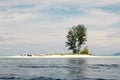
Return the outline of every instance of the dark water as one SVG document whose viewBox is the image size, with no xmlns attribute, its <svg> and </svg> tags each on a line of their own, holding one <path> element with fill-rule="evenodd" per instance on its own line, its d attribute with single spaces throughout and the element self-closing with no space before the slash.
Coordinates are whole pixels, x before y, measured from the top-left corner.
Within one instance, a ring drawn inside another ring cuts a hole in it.
<svg viewBox="0 0 120 80">
<path fill-rule="evenodd" d="M 34 58 L 29 59 L 21 58 L 0 58 L 0 80 L 120 80 L 120 58 L 58 58 L 60 59 L 54 58 L 40 58 L 32 59 Z"/>
</svg>

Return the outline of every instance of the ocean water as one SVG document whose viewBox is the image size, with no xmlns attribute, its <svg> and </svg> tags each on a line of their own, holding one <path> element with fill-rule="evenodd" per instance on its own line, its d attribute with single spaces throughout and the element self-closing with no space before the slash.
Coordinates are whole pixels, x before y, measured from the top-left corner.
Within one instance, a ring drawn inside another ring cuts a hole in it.
<svg viewBox="0 0 120 80">
<path fill-rule="evenodd" d="M 120 80 L 120 58 L 113 57 L 111 58 L 107 57 L 109 58 L 2 58 L 1 56 L 0 61 L 0 80 Z"/>
</svg>

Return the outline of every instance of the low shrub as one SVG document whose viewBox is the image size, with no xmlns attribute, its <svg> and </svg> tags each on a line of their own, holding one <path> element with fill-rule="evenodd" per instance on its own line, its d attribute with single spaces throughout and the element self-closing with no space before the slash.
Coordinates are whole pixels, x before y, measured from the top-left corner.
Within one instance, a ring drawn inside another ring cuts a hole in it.
<svg viewBox="0 0 120 80">
<path fill-rule="evenodd" d="M 89 52 L 88 48 L 84 48 L 84 50 L 79 53 L 81 54 L 89 54 Z"/>
</svg>

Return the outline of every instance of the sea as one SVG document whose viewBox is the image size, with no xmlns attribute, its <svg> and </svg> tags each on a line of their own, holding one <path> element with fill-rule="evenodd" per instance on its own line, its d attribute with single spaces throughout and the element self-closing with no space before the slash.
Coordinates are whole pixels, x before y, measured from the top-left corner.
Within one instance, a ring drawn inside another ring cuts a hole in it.
<svg viewBox="0 0 120 80">
<path fill-rule="evenodd" d="M 120 57 L 105 57 L 87 58 L 16 58 L 4 57 L 0 57 L 0 80 L 120 80 Z"/>
</svg>

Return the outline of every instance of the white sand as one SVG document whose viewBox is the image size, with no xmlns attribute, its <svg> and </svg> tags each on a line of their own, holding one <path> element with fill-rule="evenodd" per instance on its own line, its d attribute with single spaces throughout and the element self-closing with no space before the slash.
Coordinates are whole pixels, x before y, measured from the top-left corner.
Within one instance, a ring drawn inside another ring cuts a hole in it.
<svg viewBox="0 0 120 80">
<path fill-rule="evenodd" d="M 74 54 L 76 55 L 46 55 L 34 56 L 35 55 L 29 56 L 9 56 L 6 58 L 120 58 L 120 56 L 99 56 L 85 55 L 78 55 Z"/>
<path fill-rule="evenodd" d="M 12 58 L 80 58 L 78 57 L 84 58 L 91 57 L 91 58 L 96 56 L 86 55 L 45 55 L 37 56 L 31 55 L 33 56 L 9 56 Z"/>
<path fill-rule="evenodd" d="M 84 55 L 45 55 L 37 56 L 31 55 L 33 56 L 1 56 L 0 58 L 120 58 L 120 56 L 98 56 Z"/>
</svg>

